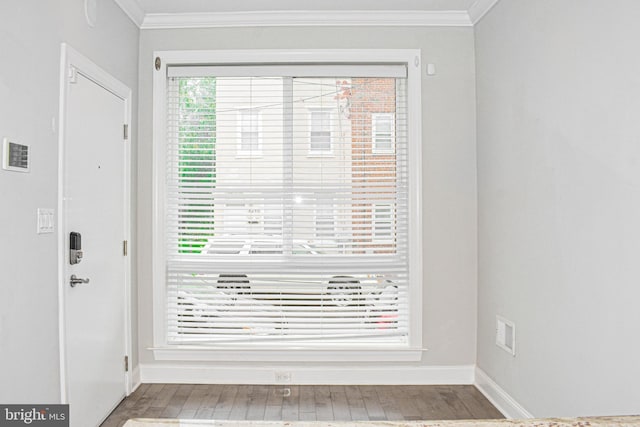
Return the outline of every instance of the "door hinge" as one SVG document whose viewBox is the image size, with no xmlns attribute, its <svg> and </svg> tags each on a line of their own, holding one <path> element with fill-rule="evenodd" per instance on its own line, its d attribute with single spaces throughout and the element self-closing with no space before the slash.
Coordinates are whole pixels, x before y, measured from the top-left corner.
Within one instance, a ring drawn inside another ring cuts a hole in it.
<svg viewBox="0 0 640 427">
<path fill-rule="evenodd" d="M 129 358 L 128 356 L 124 356 L 124 362 L 125 372 L 128 372 L 129 370 Z"/>
<path fill-rule="evenodd" d="M 124 124 L 123 126 L 123 130 L 124 140 L 128 140 L 128 136 L 129 130 L 128 124 Z"/>
<path fill-rule="evenodd" d="M 129 241 L 125 240 L 123 242 L 123 256 L 127 256 L 128 254 L 128 242 Z"/>
</svg>

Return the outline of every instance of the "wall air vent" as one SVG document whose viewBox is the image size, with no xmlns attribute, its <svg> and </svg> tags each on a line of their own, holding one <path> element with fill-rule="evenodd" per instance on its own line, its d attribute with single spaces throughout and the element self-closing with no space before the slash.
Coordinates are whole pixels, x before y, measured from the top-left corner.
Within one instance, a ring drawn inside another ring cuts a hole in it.
<svg viewBox="0 0 640 427">
<path fill-rule="evenodd" d="M 5 137 L 3 140 L 3 169 L 11 171 L 24 172 L 29 172 L 30 168 L 29 146 L 16 143 Z"/>
<path fill-rule="evenodd" d="M 506 319 L 500 316 L 496 316 L 496 345 L 509 353 L 515 357 L 515 325 L 513 322 Z"/>
</svg>

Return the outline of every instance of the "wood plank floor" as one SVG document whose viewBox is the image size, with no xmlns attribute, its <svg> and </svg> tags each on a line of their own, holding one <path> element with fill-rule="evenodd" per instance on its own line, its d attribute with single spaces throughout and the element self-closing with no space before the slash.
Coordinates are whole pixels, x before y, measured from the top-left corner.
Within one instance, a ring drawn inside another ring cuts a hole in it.
<svg viewBox="0 0 640 427">
<path fill-rule="evenodd" d="M 452 386 L 286 386 L 264 385 L 204 385 L 172 384 L 143 384 L 120 404 L 101 427 L 121 427 L 129 418 L 169 418 L 235 420 L 305 420 L 334 421 L 476 419 L 504 418 L 475 387 L 470 385 Z"/>
</svg>

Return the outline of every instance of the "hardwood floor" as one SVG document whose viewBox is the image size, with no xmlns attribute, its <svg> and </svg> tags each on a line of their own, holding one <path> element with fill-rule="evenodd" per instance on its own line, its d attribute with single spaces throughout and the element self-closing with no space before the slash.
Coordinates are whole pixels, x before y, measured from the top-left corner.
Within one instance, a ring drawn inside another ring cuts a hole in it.
<svg viewBox="0 0 640 427">
<path fill-rule="evenodd" d="M 231 385 L 143 384 L 120 404 L 101 427 L 121 427 L 129 418 L 163 418 L 241 420 L 308 420 L 331 421 L 474 419 L 504 418 L 474 386 L 467 385 L 457 386 L 311 386 Z"/>
</svg>

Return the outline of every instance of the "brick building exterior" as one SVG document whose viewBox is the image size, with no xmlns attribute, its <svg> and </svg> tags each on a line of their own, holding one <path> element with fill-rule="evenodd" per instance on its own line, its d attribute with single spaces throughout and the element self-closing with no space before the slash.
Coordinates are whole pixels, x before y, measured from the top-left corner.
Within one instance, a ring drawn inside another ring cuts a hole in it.
<svg viewBox="0 0 640 427">
<path fill-rule="evenodd" d="M 353 202 L 353 229 L 355 248 L 362 248 L 363 253 L 374 253 L 391 252 L 395 250 L 395 203 L 396 167 L 395 141 L 396 85 L 395 78 L 353 78 L 351 82 L 350 101 L 350 116 L 352 128 L 352 178 L 354 198 L 361 198 L 361 203 Z M 389 149 L 381 150 L 376 148 L 376 135 L 380 138 L 380 132 L 376 132 L 376 120 L 382 117 L 393 124 L 389 130 Z M 377 192 L 365 191 L 372 188 L 372 183 Z"/>
</svg>

